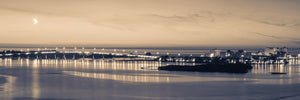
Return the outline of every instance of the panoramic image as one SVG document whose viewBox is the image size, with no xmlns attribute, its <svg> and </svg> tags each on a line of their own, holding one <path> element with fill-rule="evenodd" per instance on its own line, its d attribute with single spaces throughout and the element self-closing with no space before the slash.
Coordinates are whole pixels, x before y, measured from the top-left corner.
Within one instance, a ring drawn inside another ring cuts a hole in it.
<svg viewBox="0 0 300 100">
<path fill-rule="evenodd" d="M 300 100 L 300 0 L 0 0 L 0 100 Z"/>
</svg>

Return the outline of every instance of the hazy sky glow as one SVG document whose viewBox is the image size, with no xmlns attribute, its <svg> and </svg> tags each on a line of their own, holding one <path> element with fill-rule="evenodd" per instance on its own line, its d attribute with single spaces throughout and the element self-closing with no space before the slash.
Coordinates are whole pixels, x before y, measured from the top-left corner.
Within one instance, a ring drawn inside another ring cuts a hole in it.
<svg viewBox="0 0 300 100">
<path fill-rule="evenodd" d="M 0 44 L 14 43 L 15 44 L 48 44 L 71 45 L 83 45 L 90 44 L 102 46 L 152 46 L 295 46 L 299 47 L 300 41 L 300 0 L 0 0 L 0 33 L 1 35 Z M 34 25 L 33 18 L 37 19 L 38 23 Z"/>
</svg>

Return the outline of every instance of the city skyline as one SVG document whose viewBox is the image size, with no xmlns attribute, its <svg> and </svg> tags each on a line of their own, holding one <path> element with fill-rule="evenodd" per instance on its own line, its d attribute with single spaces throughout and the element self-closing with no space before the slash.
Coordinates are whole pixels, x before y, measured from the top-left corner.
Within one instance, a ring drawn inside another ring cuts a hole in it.
<svg viewBox="0 0 300 100">
<path fill-rule="evenodd" d="M 300 36 L 298 32 L 300 28 L 300 13 L 298 13 L 300 1 L 294 0 L 253 0 L 249 1 L 243 0 L 185 0 L 116 0 L 109 1 L 81 0 L 54 0 L 48 1 L 42 0 L 0 0 L 0 31 L 1 35 L 0 46 L 14 45 L 19 46 L 29 45 L 42 46 L 87 46 L 126 47 L 197 47 L 201 46 L 208 47 L 237 47 L 241 46 L 246 47 L 261 47 L 270 46 L 279 47 L 283 46 L 292 47 L 299 47 L 300 40 Z"/>
<path fill-rule="evenodd" d="M 300 83 L 300 5 L 300 0 L 0 0 L 0 100 L 279 100 L 283 99 L 300 100 L 299 87 Z"/>
</svg>

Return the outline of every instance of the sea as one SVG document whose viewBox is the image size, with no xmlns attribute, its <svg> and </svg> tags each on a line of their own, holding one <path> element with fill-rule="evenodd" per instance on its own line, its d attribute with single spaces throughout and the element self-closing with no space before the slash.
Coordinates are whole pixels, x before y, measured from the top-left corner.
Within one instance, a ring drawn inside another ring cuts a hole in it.
<svg viewBox="0 0 300 100">
<path fill-rule="evenodd" d="M 75 60 L 69 59 L 22 59 L 2 58 L 0 61 L 0 100 L 300 100 L 300 60 L 295 60 L 287 64 L 253 64 L 253 69 L 246 74 L 242 74 L 211 72 L 192 72 L 170 71 L 165 71 L 157 70 L 157 67 L 174 63 L 170 63 L 155 61 L 121 61 L 106 59 L 79 59 Z M 167 53 L 177 55 L 179 53 L 189 55 L 196 55 L 211 51 L 210 49 L 192 50 L 188 50 L 182 49 L 178 50 L 174 49 L 169 50 L 163 49 L 121 49 L 91 48 L 92 50 L 106 52 L 118 52 L 129 53 L 134 52 L 139 53 L 150 52 L 154 54 L 161 55 Z M 273 72 L 279 72 L 287 74 L 270 74 Z M 33 48 L 36 49 L 50 49 L 48 48 Z M 20 50 L 28 50 L 25 48 L 20 48 Z M 84 50 L 91 50 L 84 48 Z"/>
</svg>

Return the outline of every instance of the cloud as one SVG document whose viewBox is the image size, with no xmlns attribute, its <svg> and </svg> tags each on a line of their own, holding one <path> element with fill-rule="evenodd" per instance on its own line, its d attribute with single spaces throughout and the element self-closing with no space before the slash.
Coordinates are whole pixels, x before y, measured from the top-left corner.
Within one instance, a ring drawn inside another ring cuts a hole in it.
<svg viewBox="0 0 300 100">
<path fill-rule="evenodd" d="M 291 23 L 284 23 L 281 21 L 268 21 L 271 19 L 266 19 L 260 18 L 260 19 L 246 18 L 247 19 L 251 21 L 253 21 L 264 24 L 276 26 L 280 27 L 284 27 L 290 25 L 288 24 L 293 24 Z"/>
<path fill-rule="evenodd" d="M 153 17 L 157 17 L 167 19 L 174 19 L 185 20 L 189 18 L 190 17 L 185 16 L 181 16 L 177 15 L 167 16 L 155 14 L 149 14 L 145 16 Z"/>
<path fill-rule="evenodd" d="M 254 34 L 266 37 L 276 39 L 282 39 L 282 37 L 281 37 L 270 35 L 262 34 L 264 33 L 253 32 Z"/>
<path fill-rule="evenodd" d="M 266 21 L 256 21 L 258 22 L 271 25 L 284 27 L 285 25 L 286 27 L 286 24 L 280 23 L 274 23 Z"/>
<path fill-rule="evenodd" d="M 173 14 L 168 14 L 170 15 L 164 14 L 146 14 L 145 16 L 151 17 L 155 17 L 164 19 L 169 20 L 176 20 L 180 21 L 187 20 L 191 20 L 196 21 L 203 20 L 211 22 L 215 22 L 216 18 L 221 18 L 234 16 L 232 14 L 227 11 L 218 11 L 202 10 L 194 9 L 188 12 L 182 13 L 179 14 L 181 15 Z"/>
<path fill-rule="evenodd" d="M 285 40 L 290 41 L 296 43 L 298 41 L 300 41 L 300 39 L 298 37 L 294 38 L 281 36 L 269 35 L 257 32 L 253 32 L 254 34 L 266 37 L 280 40 Z"/>
</svg>

